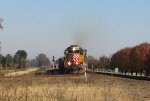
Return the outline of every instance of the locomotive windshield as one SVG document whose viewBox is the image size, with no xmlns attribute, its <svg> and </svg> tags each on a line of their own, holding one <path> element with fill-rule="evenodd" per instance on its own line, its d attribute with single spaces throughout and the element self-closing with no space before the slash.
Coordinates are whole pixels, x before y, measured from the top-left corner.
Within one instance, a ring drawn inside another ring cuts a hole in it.
<svg viewBox="0 0 150 101">
<path fill-rule="evenodd" d="M 82 51 L 82 49 L 78 47 L 70 47 L 64 52 L 67 53 L 81 53 Z"/>
<path fill-rule="evenodd" d="M 68 51 L 68 53 L 79 53 L 80 51 L 79 52 L 79 47 L 71 47 Z"/>
</svg>

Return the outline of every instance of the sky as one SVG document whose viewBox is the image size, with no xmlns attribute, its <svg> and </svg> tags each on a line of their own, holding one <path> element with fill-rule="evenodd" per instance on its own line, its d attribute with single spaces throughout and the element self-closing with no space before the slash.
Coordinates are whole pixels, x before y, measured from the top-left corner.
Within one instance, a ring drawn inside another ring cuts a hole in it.
<svg viewBox="0 0 150 101">
<path fill-rule="evenodd" d="M 91 55 L 97 58 L 104 55 L 109 56 L 113 54 L 117 51 L 123 48 L 128 47 L 132 47 L 141 43 L 146 42 L 150 43 L 150 0 L 0 0 L 0 16 L 3 20 L 2 24 L 4 29 L 0 31 L 1 52 L 3 55 L 10 54 L 14 55 L 18 50 L 25 50 L 28 54 L 28 59 L 35 58 L 38 54 L 42 53 L 46 54 L 50 59 L 54 56 L 58 58 L 63 55 L 66 48 L 72 44 L 77 44 L 88 50 L 88 55 Z"/>
</svg>

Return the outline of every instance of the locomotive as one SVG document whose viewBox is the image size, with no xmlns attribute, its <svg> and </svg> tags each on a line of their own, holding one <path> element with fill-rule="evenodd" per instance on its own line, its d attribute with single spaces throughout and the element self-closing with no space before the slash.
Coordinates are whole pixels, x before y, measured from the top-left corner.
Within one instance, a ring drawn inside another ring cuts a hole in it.
<svg viewBox="0 0 150 101">
<path fill-rule="evenodd" d="M 65 49 L 64 52 L 64 56 L 55 61 L 55 69 L 48 70 L 47 69 L 46 74 L 62 74 L 75 73 L 75 72 L 79 73 L 79 72 L 81 73 L 87 70 L 88 63 L 87 62 L 87 50 L 86 50 L 82 48 L 78 45 L 71 45 Z"/>
<path fill-rule="evenodd" d="M 85 68 L 86 65 L 87 67 L 87 50 L 84 49 L 77 45 L 70 45 L 64 52 L 64 61 L 63 59 L 64 65 L 64 69 L 69 72 L 72 72 L 77 71 L 77 72 Z"/>
</svg>

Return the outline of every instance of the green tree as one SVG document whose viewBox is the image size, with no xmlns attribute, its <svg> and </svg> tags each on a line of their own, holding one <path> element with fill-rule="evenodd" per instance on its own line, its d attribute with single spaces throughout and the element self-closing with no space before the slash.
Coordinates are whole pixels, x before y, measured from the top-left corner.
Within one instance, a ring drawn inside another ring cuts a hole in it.
<svg viewBox="0 0 150 101">
<path fill-rule="evenodd" d="M 2 60 L 2 65 L 3 69 L 6 69 L 6 59 L 3 55 Z"/>
<path fill-rule="evenodd" d="M 11 67 L 12 69 L 13 63 L 13 57 L 9 54 L 7 54 L 5 58 L 6 58 L 6 65 L 9 69 Z"/>
<path fill-rule="evenodd" d="M 2 69 L 2 63 L 3 57 L 0 53 L 0 69 Z"/>
<path fill-rule="evenodd" d="M 18 68 L 25 68 L 26 66 L 27 52 L 24 50 L 18 50 L 15 54 L 14 59 L 15 64 L 16 63 Z"/>
</svg>

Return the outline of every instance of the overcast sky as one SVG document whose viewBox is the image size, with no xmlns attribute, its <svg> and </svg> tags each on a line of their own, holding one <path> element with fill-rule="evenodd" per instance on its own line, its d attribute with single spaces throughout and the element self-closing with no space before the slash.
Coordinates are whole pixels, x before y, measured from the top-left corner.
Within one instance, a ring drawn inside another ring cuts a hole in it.
<svg viewBox="0 0 150 101">
<path fill-rule="evenodd" d="M 53 55 L 57 57 L 63 56 L 64 50 L 71 44 L 78 44 L 87 49 L 88 51 L 88 55 L 91 55 L 97 57 L 104 55 L 108 56 L 120 49 L 128 46 L 131 47 L 140 43 L 145 42 L 150 42 L 150 0 L 0 0 L 0 17 L 4 19 L 2 24 L 4 29 L 0 31 L 0 40 L 2 43 L 2 54 L 5 55 L 9 53 L 13 55 L 18 50 L 26 50 L 28 53 L 28 58 L 33 58 L 40 53 L 45 53 L 50 59 Z"/>
</svg>

